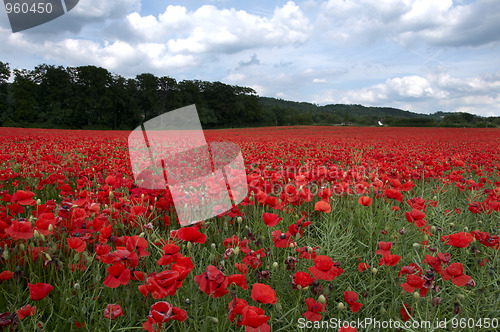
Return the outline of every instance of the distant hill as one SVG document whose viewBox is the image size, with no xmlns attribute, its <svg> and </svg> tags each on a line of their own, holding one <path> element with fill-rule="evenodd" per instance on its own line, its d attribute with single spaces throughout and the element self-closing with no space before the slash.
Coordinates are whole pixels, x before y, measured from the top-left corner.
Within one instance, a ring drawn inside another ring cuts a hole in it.
<svg viewBox="0 0 500 332">
<path fill-rule="evenodd" d="M 279 125 L 308 124 L 343 124 L 366 125 L 378 125 L 380 120 L 384 125 L 395 126 L 411 126 L 426 127 L 430 126 L 459 127 L 497 127 L 500 123 L 500 117 L 491 117 L 487 118 L 467 113 L 458 113 L 438 111 L 432 114 L 422 114 L 391 107 L 379 107 L 365 106 L 357 104 L 332 104 L 321 106 L 312 103 L 292 101 L 268 97 L 259 97 L 259 103 L 264 111 L 275 119 L 270 122 Z"/>
</svg>

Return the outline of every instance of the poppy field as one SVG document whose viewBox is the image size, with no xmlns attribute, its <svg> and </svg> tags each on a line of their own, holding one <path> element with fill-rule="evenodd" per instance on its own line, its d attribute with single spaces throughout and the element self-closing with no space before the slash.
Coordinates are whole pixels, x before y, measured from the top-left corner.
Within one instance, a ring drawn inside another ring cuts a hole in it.
<svg viewBox="0 0 500 332">
<path fill-rule="evenodd" d="M 205 130 L 207 142 L 235 142 L 242 150 L 247 175 L 248 193 L 243 202 L 216 217 L 181 228 L 168 190 L 141 189 L 134 183 L 128 152 L 127 139 L 129 132 L 0 128 L 0 331 L 298 331 L 310 329 L 321 331 L 494 331 L 500 328 L 499 290 L 500 276 L 500 129 L 393 128 L 305 127 Z"/>
</svg>

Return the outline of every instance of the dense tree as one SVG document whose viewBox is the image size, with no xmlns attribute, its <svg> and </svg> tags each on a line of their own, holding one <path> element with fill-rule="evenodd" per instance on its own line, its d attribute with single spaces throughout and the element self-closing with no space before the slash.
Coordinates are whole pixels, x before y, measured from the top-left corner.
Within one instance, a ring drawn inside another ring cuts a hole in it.
<svg viewBox="0 0 500 332">
<path fill-rule="evenodd" d="M 81 67 L 71 68 L 73 82 L 75 83 L 75 91 L 73 101 L 73 109 L 77 111 L 79 126 L 86 124 L 89 128 L 94 126 L 101 127 L 104 123 L 104 119 L 109 117 L 109 113 L 112 113 L 112 97 L 110 89 L 112 82 L 112 74 L 103 68 L 94 66 L 79 66 Z"/>
<path fill-rule="evenodd" d="M 159 90 L 159 79 L 155 75 L 148 73 L 144 73 L 136 76 L 137 86 L 137 96 L 138 106 L 142 113 L 144 121 L 146 121 L 158 115 L 159 114 L 160 106 L 158 88 Z"/>
<path fill-rule="evenodd" d="M 37 122 L 40 108 L 38 99 L 39 91 L 39 87 L 36 82 L 36 72 L 24 69 L 14 69 L 14 80 L 12 86 L 12 90 L 14 105 L 14 112 L 13 114 L 15 117 L 14 121 L 22 125 L 31 122 Z"/>
<path fill-rule="evenodd" d="M 7 82 L 11 75 L 10 68 L 8 63 L 4 63 L 0 61 L 0 125 L 2 125 L 3 118 L 7 111 L 8 107 L 8 86 Z"/>
</svg>

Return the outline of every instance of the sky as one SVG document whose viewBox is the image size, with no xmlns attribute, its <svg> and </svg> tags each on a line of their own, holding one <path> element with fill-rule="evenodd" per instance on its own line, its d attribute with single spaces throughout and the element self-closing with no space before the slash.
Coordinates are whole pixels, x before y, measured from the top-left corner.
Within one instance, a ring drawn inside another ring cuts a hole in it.
<svg viewBox="0 0 500 332">
<path fill-rule="evenodd" d="M 262 0 L 155 1 L 151 0 L 80 0 L 77 6 L 66 14 L 50 22 L 22 32 L 12 33 L 5 9 L 0 6 L 0 61 L 8 62 L 12 68 L 32 69 L 42 63 L 66 66 L 93 65 L 103 67 L 113 73 L 132 78 L 142 72 L 183 80 L 219 81 L 227 84 L 252 87 L 259 95 L 322 105 L 339 103 L 394 107 L 419 113 L 450 112 L 466 112 L 486 116 L 500 116 L 500 0 L 302 0 L 290 1 Z"/>
</svg>

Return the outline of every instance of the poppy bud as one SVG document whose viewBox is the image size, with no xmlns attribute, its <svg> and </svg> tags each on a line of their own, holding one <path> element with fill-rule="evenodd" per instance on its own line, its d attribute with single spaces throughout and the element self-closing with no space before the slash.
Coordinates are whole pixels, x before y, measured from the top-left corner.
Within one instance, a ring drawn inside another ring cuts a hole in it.
<svg viewBox="0 0 500 332">
<path fill-rule="evenodd" d="M 276 310 L 281 311 L 282 310 L 282 306 L 281 303 L 277 303 L 275 306 Z"/>
<path fill-rule="evenodd" d="M 212 242 L 211 247 L 214 251 L 216 249 L 216 245 L 217 244 L 213 243 Z"/>
<path fill-rule="evenodd" d="M 241 223 L 243 220 L 241 216 L 238 216 L 236 219 L 238 223 Z"/>
<path fill-rule="evenodd" d="M 141 232 L 139 236 L 139 238 L 144 238 L 145 234 L 144 232 Z"/>
<path fill-rule="evenodd" d="M 53 230 L 53 224 L 49 224 L 48 229 L 48 230 L 51 234 Z"/>
<path fill-rule="evenodd" d="M 74 288 L 75 290 L 79 290 L 80 288 L 80 284 L 79 283 L 75 283 Z"/>
<path fill-rule="evenodd" d="M 413 247 L 416 249 L 420 248 L 421 245 L 418 243 L 413 243 Z"/>
<path fill-rule="evenodd" d="M 236 248 L 232 248 L 233 254 L 237 255 L 240 251 L 239 247 L 234 247 Z"/>
<path fill-rule="evenodd" d="M 418 300 L 420 297 L 420 296 L 419 292 L 414 292 L 413 295 L 414 299 Z"/>
<path fill-rule="evenodd" d="M 455 224 L 453 222 L 448 224 L 450 225 L 448 226 L 453 227 Z"/>
<path fill-rule="evenodd" d="M 320 304 L 325 304 L 326 302 L 326 297 L 324 295 L 320 295 L 318 299 L 318 302 L 322 303 Z"/>
<path fill-rule="evenodd" d="M 372 274 L 376 274 L 378 270 L 375 268 L 372 269 Z"/>
<path fill-rule="evenodd" d="M 278 263 L 277 262 L 273 262 L 272 267 L 274 269 L 276 269 L 278 267 Z"/>
<path fill-rule="evenodd" d="M 114 197 L 114 194 L 111 190 L 109 193 L 109 198 L 111 201 Z"/>
<path fill-rule="evenodd" d="M 78 205 L 74 204 L 73 206 L 72 204 L 72 208 L 78 208 Z"/>
<path fill-rule="evenodd" d="M 209 317 L 212 322 L 216 324 L 218 324 L 219 321 L 218 318 L 214 317 Z"/>
<path fill-rule="evenodd" d="M 25 247 L 24 243 L 20 243 L 19 245 L 19 249 L 22 251 L 26 250 L 25 249 Z"/>
<path fill-rule="evenodd" d="M 52 261 L 52 260 L 51 256 L 47 253 L 45 253 L 45 256 L 46 260 L 51 261 Z"/>
<path fill-rule="evenodd" d="M 39 234 L 38 230 L 34 230 L 34 236 L 33 234 L 34 239 L 39 239 L 40 237 L 40 232 Z"/>
<path fill-rule="evenodd" d="M 37 205 L 41 205 L 41 200 L 39 199 L 37 199 L 36 203 Z"/>
<path fill-rule="evenodd" d="M 296 246 L 297 245 L 293 242 L 291 242 L 289 246 L 289 248 L 295 248 Z"/>
<path fill-rule="evenodd" d="M 191 242 L 187 242 L 187 249 L 190 250 L 192 249 L 192 245 Z"/>
<path fill-rule="evenodd" d="M 465 299 L 465 295 L 460 293 L 458 295 L 457 293 L 457 298 L 462 300 Z"/>
<path fill-rule="evenodd" d="M 380 306 L 380 312 L 383 316 L 386 312 L 386 309 L 382 306 L 381 308 Z"/>
<path fill-rule="evenodd" d="M 308 253 L 311 254 L 313 253 L 313 248 L 309 246 L 307 248 Z"/>
<path fill-rule="evenodd" d="M 431 232 L 434 232 L 432 233 L 436 232 L 437 228 L 434 226 L 431 227 Z"/>
<path fill-rule="evenodd" d="M 4 259 L 4 260 L 8 260 L 9 259 L 9 255 L 8 250 L 4 250 L 2 255 Z"/>
<path fill-rule="evenodd" d="M 345 309 L 345 305 L 341 302 L 339 302 L 337 306 L 337 309 L 341 311 Z"/>
</svg>

